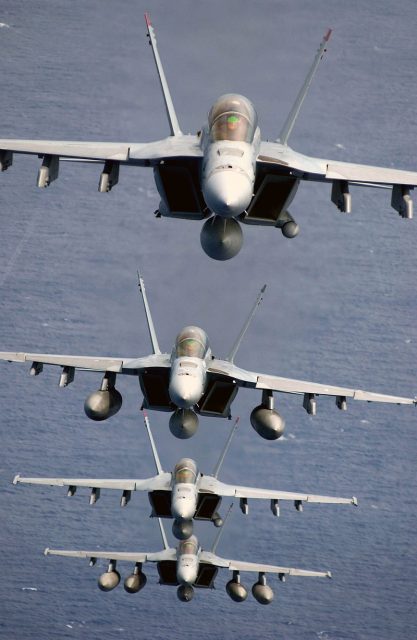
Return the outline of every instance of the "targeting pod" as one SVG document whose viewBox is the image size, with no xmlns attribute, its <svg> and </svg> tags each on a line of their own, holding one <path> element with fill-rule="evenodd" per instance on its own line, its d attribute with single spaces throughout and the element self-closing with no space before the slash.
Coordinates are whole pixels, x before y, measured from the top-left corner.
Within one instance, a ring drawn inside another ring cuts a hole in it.
<svg viewBox="0 0 417 640">
<path fill-rule="evenodd" d="M 222 527 L 224 522 L 222 518 L 218 512 L 217 511 L 213 513 L 212 517 L 212 521 L 215 527 L 218 528 Z"/>
<path fill-rule="evenodd" d="M 282 215 L 283 219 L 283 223 L 281 227 L 281 231 L 284 237 L 291 239 L 297 236 L 299 232 L 299 226 L 297 223 L 288 211 L 285 211 Z"/>
</svg>

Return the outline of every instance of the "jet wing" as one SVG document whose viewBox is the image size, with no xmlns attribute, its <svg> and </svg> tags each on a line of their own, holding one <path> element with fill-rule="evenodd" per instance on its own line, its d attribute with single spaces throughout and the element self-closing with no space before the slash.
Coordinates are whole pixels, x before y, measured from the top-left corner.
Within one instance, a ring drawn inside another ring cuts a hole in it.
<svg viewBox="0 0 417 640">
<path fill-rule="evenodd" d="M 287 146 L 279 143 L 267 142 L 262 142 L 256 164 L 265 168 L 278 169 L 284 173 L 295 175 L 301 179 L 319 181 L 344 180 L 350 182 L 367 184 L 392 185 L 397 184 L 411 186 L 417 186 L 417 172 L 362 164 L 349 163 L 312 157 L 298 153 Z"/>
<path fill-rule="evenodd" d="M 202 152 L 196 135 L 181 135 L 147 143 L 111 142 L 93 142 L 75 141 L 0 139 L 0 161 L 3 152 L 36 155 L 41 157 L 47 155 L 83 161 L 113 161 L 118 163 L 145 166 L 156 164 L 162 160 L 187 157 L 194 158 L 202 157 Z"/>
<path fill-rule="evenodd" d="M 23 477 L 18 474 L 13 480 L 13 484 L 33 484 L 64 487 L 64 486 L 76 488 L 81 487 L 85 487 L 93 489 L 113 489 L 125 491 L 140 491 L 171 490 L 171 473 L 163 473 L 156 476 L 145 479 L 98 479 L 38 477 L 34 478 L 28 477 Z"/>
<path fill-rule="evenodd" d="M 223 483 L 210 476 L 203 476 L 198 489 L 202 492 L 209 492 L 224 497 L 229 497 L 257 499 L 285 500 L 299 502 L 339 504 L 352 504 L 357 505 L 357 500 L 355 497 L 349 498 L 344 498 L 311 494 L 262 489 L 257 488 L 234 485 Z"/>
<path fill-rule="evenodd" d="M 306 156 L 296 152 L 286 145 L 280 143 L 262 142 L 257 160 L 258 175 L 263 177 L 263 185 L 276 180 L 275 193 L 277 199 L 283 180 L 288 182 L 287 189 L 296 189 L 299 180 L 326 182 L 332 183 L 331 199 L 341 212 L 351 213 L 351 195 L 349 191 L 349 184 L 390 188 L 392 186 L 391 206 L 404 218 L 413 218 L 413 203 L 409 193 L 417 184 L 417 172 L 376 166 L 343 162 Z M 292 198 L 288 192 L 285 202 L 290 202 Z"/>
<path fill-rule="evenodd" d="M 140 370 L 155 367 L 170 367 L 170 359 L 168 354 L 154 354 L 144 357 L 132 359 L 133 358 L 120 358 L 79 356 L 52 354 L 27 353 L 23 352 L 0 352 L 0 360 L 12 362 L 29 362 L 43 365 L 44 364 L 66 367 L 83 370 L 106 372 L 113 372 L 121 374 L 136 375 Z M 40 372 L 35 369 L 33 375 Z"/>
<path fill-rule="evenodd" d="M 74 558 L 99 559 L 99 558 L 117 561 L 124 561 L 145 563 L 146 562 L 158 562 L 166 560 L 176 560 L 176 549 L 171 548 L 159 551 L 160 552 L 129 552 L 107 551 L 101 551 L 93 550 L 89 551 L 79 550 L 57 550 L 46 548 L 44 551 L 44 555 L 52 555 L 69 557 Z"/>
<path fill-rule="evenodd" d="M 307 570 L 271 565 L 237 561 L 223 558 L 209 552 L 202 551 L 199 557 L 200 561 L 209 564 L 222 568 L 226 568 L 232 571 L 240 571 L 257 572 L 277 574 L 281 577 L 288 575 L 307 577 L 324 577 L 331 578 L 331 572 L 329 571 L 324 572 Z"/>
<path fill-rule="evenodd" d="M 417 405 L 417 398 L 396 396 L 370 392 L 352 388 L 327 385 L 306 381 L 268 375 L 244 370 L 227 361 L 213 360 L 207 371 L 214 377 L 219 376 L 219 379 L 230 378 L 239 386 L 307 396 L 324 395 L 336 397 L 338 403 L 346 402 L 346 398 L 371 402 L 378 402 L 413 405 Z"/>
</svg>

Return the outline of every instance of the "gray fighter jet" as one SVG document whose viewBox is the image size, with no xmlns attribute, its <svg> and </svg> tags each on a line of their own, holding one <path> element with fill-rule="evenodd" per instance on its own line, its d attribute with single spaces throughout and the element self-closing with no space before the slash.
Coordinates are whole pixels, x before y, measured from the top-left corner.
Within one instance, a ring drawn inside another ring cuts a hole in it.
<svg viewBox="0 0 417 640">
<path fill-rule="evenodd" d="M 107 571 L 99 576 L 98 585 L 101 590 L 110 591 L 120 583 L 120 575 L 116 568 L 117 561 L 127 561 L 135 564 L 133 571 L 124 581 L 124 588 L 129 593 L 137 593 L 145 586 L 147 579 L 142 570 L 142 564 L 149 562 L 157 563 L 160 584 L 178 586 L 177 593 L 179 599 L 184 602 L 190 601 L 194 595 L 194 588 L 214 588 L 214 582 L 219 568 L 225 568 L 233 572 L 233 578 L 226 585 L 227 594 L 236 602 L 241 602 L 247 599 L 247 591 L 240 579 L 240 571 L 258 572 L 258 581 L 252 586 L 252 594 L 260 604 L 268 604 L 272 602 L 274 593 L 266 581 L 266 573 L 276 574 L 282 582 L 287 576 L 318 577 L 332 578 L 330 571 L 325 572 L 305 570 L 279 566 L 237 561 L 220 557 L 215 554 L 223 527 L 219 530 L 211 550 L 208 552 L 201 549 L 196 536 L 181 541 L 176 549 L 169 547 L 161 519 L 159 521 L 164 549 L 158 552 L 137 552 L 62 550 L 45 549 L 44 554 L 88 559 L 92 567 L 100 557 L 109 561 Z"/>
<path fill-rule="evenodd" d="M 174 518 L 172 532 L 176 538 L 182 540 L 190 537 L 193 533 L 193 519 L 213 522 L 216 527 L 220 527 L 224 524 L 218 510 L 223 497 L 239 498 L 241 511 L 248 515 L 248 499 L 269 499 L 272 512 L 277 517 L 280 513 L 280 501 L 293 501 L 297 511 L 302 511 L 302 503 L 343 504 L 352 504 L 357 506 L 357 498 L 344 498 L 249 487 L 227 484 L 217 479 L 226 454 L 238 425 L 238 418 L 233 426 L 212 475 L 201 474 L 198 469 L 196 462 L 189 458 L 183 458 L 176 464 L 172 473 L 164 472 L 159 458 L 146 413 L 144 411 L 144 421 L 151 445 L 157 472 L 156 476 L 144 479 L 113 479 L 24 477 L 16 475 L 12 484 L 30 484 L 68 487 L 68 496 L 73 496 L 79 487 L 87 487 L 91 489 L 90 504 L 95 504 L 99 498 L 101 489 L 112 489 L 122 491 L 121 506 L 127 506 L 134 491 L 147 491 L 152 509 L 151 517 Z"/>
<path fill-rule="evenodd" d="M 201 232 L 201 243 L 205 252 L 214 259 L 225 260 L 235 256 L 242 246 L 243 236 L 240 223 L 279 227 L 286 238 L 294 238 L 300 229 L 288 210 L 301 181 L 325 182 L 331 186 L 331 199 L 341 212 L 351 212 L 351 196 L 348 185 L 360 185 L 391 188 L 391 206 L 404 218 L 411 218 L 413 213 L 410 191 L 417 183 L 417 172 L 398 170 L 310 157 L 293 151 L 288 145 L 288 140 L 308 90 L 325 51 L 331 31 L 325 35 L 309 72 L 276 142 L 262 142 L 255 108 L 245 96 L 231 93 L 221 96 L 210 109 L 208 121 L 196 135 L 185 135 L 181 132 L 157 48 L 155 34 L 149 18 L 145 15 L 149 38 L 161 85 L 170 127 L 170 137 L 149 143 L 94 142 L 0 139 L 0 169 L 4 172 L 12 163 L 14 154 L 32 154 L 42 158 L 37 184 L 44 188 L 58 177 L 60 159 L 105 163 L 99 182 L 99 192 L 108 192 L 118 182 L 120 165 L 152 167 L 156 184 L 161 200 L 156 215 L 176 218 L 206 220 Z"/>
<path fill-rule="evenodd" d="M 117 375 L 130 375 L 138 378 L 144 398 L 144 408 L 173 412 L 169 424 L 171 432 L 178 438 L 190 438 L 199 426 L 197 414 L 221 417 L 230 417 L 231 405 L 240 387 L 262 390 L 262 403 L 251 412 L 250 420 L 253 427 L 263 438 L 271 440 L 279 438 L 284 432 L 285 422 L 274 407 L 273 391 L 303 396 L 303 408 L 311 415 L 316 414 L 316 395 L 335 396 L 337 408 L 347 410 L 347 398 L 369 402 L 382 402 L 398 404 L 417 405 L 417 398 L 395 396 L 281 377 L 248 371 L 236 366 L 234 360 L 240 344 L 261 301 L 265 287 L 261 290 L 237 339 L 226 359 L 217 359 L 212 354 L 207 335 L 200 327 L 188 326 L 181 330 L 177 337 L 171 354 L 161 352 L 147 299 L 143 278 L 139 277 L 139 287 L 142 295 L 153 352 L 150 356 L 135 358 L 118 358 L 10 352 L 0 352 L 0 360 L 20 362 L 31 362 L 30 374 L 36 376 L 42 372 L 44 364 L 60 366 L 62 370 L 59 381 L 59 387 L 65 387 L 74 380 L 75 370 L 95 371 L 104 373 L 100 389 L 87 397 L 84 408 L 88 417 L 97 421 L 105 420 L 118 412 L 122 404 L 122 397 L 115 385 Z"/>
</svg>

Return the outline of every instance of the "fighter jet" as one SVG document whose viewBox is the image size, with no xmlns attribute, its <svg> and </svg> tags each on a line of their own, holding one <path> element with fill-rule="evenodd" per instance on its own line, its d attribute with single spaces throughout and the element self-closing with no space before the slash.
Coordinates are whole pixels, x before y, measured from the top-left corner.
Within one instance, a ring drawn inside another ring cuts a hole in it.
<svg viewBox="0 0 417 640">
<path fill-rule="evenodd" d="M 100 388 L 88 396 L 84 405 L 86 415 L 93 420 L 102 421 L 116 414 L 122 406 L 122 397 L 115 385 L 117 375 L 130 375 L 138 378 L 143 395 L 143 408 L 173 412 L 169 422 L 171 433 L 178 438 L 190 438 L 198 428 L 197 413 L 201 415 L 230 418 L 232 404 L 240 387 L 259 389 L 262 393 L 262 403 L 254 408 L 250 417 L 251 424 L 260 436 L 269 440 L 275 440 L 283 434 L 286 422 L 274 407 L 274 391 L 302 396 L 304 409 L 311 415 L 316 415 L 316 395 L 335 396 L 337 408 L 347 410 L 347 398 L 369 402 L 382 402 L 398 404 L 417 405 L 417 398 L 392 396 L 345 387 L 332 386 L 249 371 L 236 366 L 234 360 L 240 344 L 261 301 L 266 287 L 262 288 L 236 341 L 226 359 L 216 359 L 212 353 L 207 335 L 204 330 L 196 326 L 188 326 L 182 329 L 177 337 L 171 354 L 161 353 L 147 298 L 143 278 L 139 276 L 139 287 L 142 296 L 153 353 L 144 357 L 126 358 L 97 357 L 15 352 L 0 352 L 0 360 L 20 362 L 31 362 L 30 374 L 36 376 L 42 372 L 44 364 L 60 366 L 62 370 L 59 381 L 59 387 L 66 387 L 74 380 L 75 370 L 95 371 L 104 373 Z"/>
<path fill-rule="evenodd" d="M 219 481 L 218 476 L 225 457 L 238 426 L 238 419 L 235 421 L 212 475 L 201 474 L 198 469 L 196 462 L 189 458 L 183 458 L 176 464 L 172 473 L 164 472 L 159 458 L 146 413 L 144 411 L 144 422 L 150 441 L 157 472 L 156 476 L 145 479 L 106 479 L 23 477 L 17 474 L 12 484 L 32 484 L 68 487 L 68 496 L 73 496 L 78 487 L 91 487 L 90 504 L 95 504 L 99 498 L 101 489 L 113 489 L 122 491 L 121 506 L 126 506 L 129 502 L 133 491 L 147 491 L 152 510 L 151 517 L 174 518 L 172 533 L 179 540 L 188 539 L 193 533 L 193 520 L 211 521 L 218 528 L 224 524 L 218 510 L 223 497 L 239 498 L 241 510 L 245 516 L 249 512 L 248 499 L 270 499 L 272 513 L 277 517 L 280 513 L 279 501 L 293 501 L 297 511 L 302 511 L 302 503 L 352 504 L 357 506 L 357 498 L 343 498 L 274 490 L 269 490 L 226 484 Z"/>
<path fill-rule="evenodd" d="M 12 165 L 13 154 L 31 154 L 43 158 L 37 181 L 38 187 L 48 187 L 58 176 L 60 159 L 104 164 L 99 183 L 99 192 L 108 192 L 118 183 L 120 166 L 152 167 L 161 201 L 155 215 L 192 220 L 206 220 L 201 231 L 201 244 L 207 255 L 218 260 L 228 260 L 238 253 L 243 243 L 241 224 L 279 227 L 286 238 L 293 238 L 299 233 L 298 225 L 288 210 L 301 181 L 323 182 L 331 186 L 331 200 L 340 211 L 349 213 L 351 209 L 350 185 L 383 187 L 392 189 L 391 206 L 404 218 L 412 218 L 414 208 L 409 192 L 417 183 L 417 172 L 342 162 L 307 156 L 290 149 L 288 141 L 307 93 L 329 41 L 331 29 L 324 37 L 304 82 L 276 142 L 262 141 L 256 111 L 251 101 L 242 95 L 229 93 L 218 98 L 210 109 L 207 122 L 196 135 L 184 135 L 181 131 L 157 47 L 154 28 L 146 14 L 147 33 L 154 57 L 169 121 L 170 135 L 158 141 L 141 143 L 0 139 L 0 168 L 2 172 Z"/>
<path fill-rule="evenodd" d="M 176 549 L 169 547 L 161 519 L 159 521 L 164 549 L 158 552 L 139 552 L 56 550 L 46 548 L 43 554 L 80 558 L 88 558 L 92 567 L 100 557 L 109 561 L 107 571 L 99 576 L 98 585 L 102 591 L 110 591 L 120 583 L 120 575 L 116 568 L 117 561 L 126 561 L 134 563 L 133 572 L 124 580 L 124 589 L 129 593 L 137 593 L 145 586 L 147 579 L 142 570 L 142 563 L 156 562 L 159 575 L 159 584 L 178 586 L 177 594 L 180 601 L 185 602 L 192 600 L 195 588 L 214 588 L 214 583 L 219 568 L 225 568 L 233 572 L 233 578 L 226 584 L 226 590 L 231 599 L 238 603 L 246 600 L 248 594 L 240 579 L 240 571 L 258 572 L 258 581 L 252 586 L 252 594 L 260 604 L 268 604 L 272 602 L 274 593 L 266 581 L 266 573 L 277 574 L 280 580 L 284 582 L 287 575 L 307 577 L 331 577 L 330 571 L 325 572 L 305 570 L 293 568 L 248 562 L 235 561 L 217 556 L 215 553 L 223 527 L 219 531 L 210 552 L 201 549 L 196 536 L 181 541 Z"/>
</svg>

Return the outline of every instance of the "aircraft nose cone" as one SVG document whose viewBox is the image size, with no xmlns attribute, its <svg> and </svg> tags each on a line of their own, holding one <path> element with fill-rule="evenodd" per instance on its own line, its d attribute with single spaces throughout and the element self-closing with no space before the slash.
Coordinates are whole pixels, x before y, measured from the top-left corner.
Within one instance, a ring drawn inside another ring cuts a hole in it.
<svg viewBox="0 0 417 640">
<path fill-rule="evenodd" d="M 191 520 L 194 515 L 195 509 L 195 505 L 189 501 L 185 499 L 176 499 L 172 507 L 173 515 L 180 519 L 185 520 Z"/>
<path fill-rule="evenodd" d="M 196 564 L 194 560 L 190 558 L 186 558 L 182 557 L 177 568 L 177 579 L 180 584 L 192 584 L 195 582 L 197 575 L 197 568 Z"/>
<path fill-rule="evenodd" d="M 226 217 L 235 217 L 239 215 L 247 209 L 250 203 L 252 196 L 252 186 L 247 174 L 231 170 L 223 170 L 217 171 L 210 176 L 205 183 L 203 192 L 206 203 L 213 213 Z"/>
<path fill-rule="evenodd" d="M 177 407 L 186 409 L 194 406 L 200 399 L 202 392 L 200 386 L 196 380 L 190 376 L 176 376 L 171 382 L 169 386 L 169 394 L 172 401 Z"/>
</svg>

